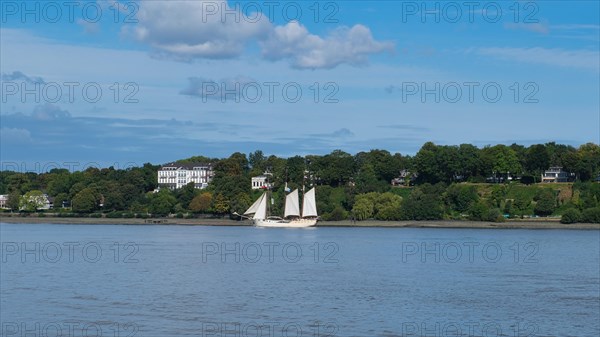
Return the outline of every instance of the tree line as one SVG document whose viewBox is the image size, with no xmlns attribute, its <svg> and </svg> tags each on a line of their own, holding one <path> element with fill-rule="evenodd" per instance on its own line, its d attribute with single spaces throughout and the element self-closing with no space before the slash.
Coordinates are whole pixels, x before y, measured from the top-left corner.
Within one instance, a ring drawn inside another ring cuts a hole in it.
<svg viewBox="0 0 600 337">
<path fill-rule="evenodd" d="M 576 147 L 553 143 L 525 146 L 516 144 L 488 146 L 480 148 L 470 144 L 452 145 L 437 145 L 428 141 L 413 157 L 378 149 L 353 155 L 340 150 L 324 155 L 295 156 L 287 158 L 266 155 L 260 150 L 247 155 L 237 152 L 223 159 L 198 156 L 180 160 L 181 163 L 208 162 L 213 163 L 214 177 L 207 189 L 198 190 L 191 184 L 174 191 L 162 187 L 158 193 L 157 172 L 160 166 L 149 164 L 123 170 L 111 168 L 89 168 L 83 171 L 71 172 L 65 169 L 55 169 L 44 173 L 1 171 L 0 176 L 0 194 L 9 194 L 8 209 L 32 211 L 26 201 L 38 199 L 30 197 L 44 193 L 54 198 L 55 210 L 62 214 L 84 214 L 119 217 L 172 215 L 193 217 L 201 214 L 222 216 L 236 212 L 242 213 L 262 192 L 251 189 L 251 178 L 269 171 L 273 188 L 273 213 L 282 213 L 286 182 L 290 189 L 317 186 L 317 206 L 324 220 L 362 219 L 401 220 L 426 220 L 456 218 L 467 218 L 475 220 L 500 221 L 507 216 L 512 217 L 560 215 L 566 212 L 575 221 L 586 221 L 593 217 L 595 211 L 586 211 L 600 207 L 600 184 L 593 183 L 600 172 L 600 145 L 589 143 Z M 562 184 L 537 184 L 543 171 L 551 166 L 559 166 L 572 173 L 575 184 L 557 187 Z M 402 174 L 403 179 L 400 187 L 393 187 L 390 182 Z M 485 184 L 491 178 L 495 181 L 504 181 L 504 184 Z"/>
</svg>

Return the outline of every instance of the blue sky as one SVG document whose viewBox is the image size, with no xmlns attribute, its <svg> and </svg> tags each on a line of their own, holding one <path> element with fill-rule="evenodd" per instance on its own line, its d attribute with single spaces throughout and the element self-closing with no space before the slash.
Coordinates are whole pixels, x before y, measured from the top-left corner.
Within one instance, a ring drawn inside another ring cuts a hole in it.
<svg viewBox="0 0 600 337">
<path fill-rule="evenodd" d="M 600 10 L 598 1 L 460 1 L 456 2 L 388 1 L 273 1 L 206 1 L 2 1 L 0 50 L 2 82 L 0 150 L 4 169 L 19 165 L 32 170 L 49 163 L 74 163 L 120 167 L 147 162 L 162 163 L 195 155 L 223 157 L 237 151 L 248 153 L 257 149 L 275 155 L 322 154 L 338 148 L 352 153 L 377 148 L 413 155 L 426 140 L 442 144 L 530 144 L 554 141 L 576 146 L 588 142 L 600 143 Z"/>
</svg>

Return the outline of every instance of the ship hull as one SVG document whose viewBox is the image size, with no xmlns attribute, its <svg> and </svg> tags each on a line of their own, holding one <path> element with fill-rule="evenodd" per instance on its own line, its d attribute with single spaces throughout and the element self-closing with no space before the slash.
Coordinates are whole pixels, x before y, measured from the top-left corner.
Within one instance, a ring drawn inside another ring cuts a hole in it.
<svg viewBox="0 0 600 337">
<path fill-rule="evenodd" d="M 285 220 L 258 219 L 257 219 L 254 219 L 254 225 L 258 227 L 284 228 L 300 228 L 311 227 L 316 226 L 317 220 L 315 219 L 300 219 L 287 221 Z"/>
</svg>

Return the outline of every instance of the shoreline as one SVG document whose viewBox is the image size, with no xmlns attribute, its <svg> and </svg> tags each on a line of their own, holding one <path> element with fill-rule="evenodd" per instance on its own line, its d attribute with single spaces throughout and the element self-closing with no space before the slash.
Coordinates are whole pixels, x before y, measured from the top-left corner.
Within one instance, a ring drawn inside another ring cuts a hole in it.
<svg viewBox="0 0 600 337">
<path fill-rule="evenodd" d="M 389 228 L 448 228 L 495 229 L 566 229 L 589 230 L 600 230 L 600 224 L 581 223 L 569 224 L 563 224 L 558 221 L 546 220 L 509 220 L 501 223 L 458 220 L 414 221 L 381 221 L 375 220 L 355 221 L 346 220 L 342 221 L 319 221 L 316 227 L 354 227 L 361 228 L 366 227 Z M 0 216 L 0 223 L 20 224 L 20 223 L 43 224 L 101 225 L 176 225 L 199 226 L 252 226 L 250 221 L 239 221 L 227 219 L 189 219 L 169 218 L 165 219 L 113 218 L 80 218 L 40 217 Z"/>
</svg>

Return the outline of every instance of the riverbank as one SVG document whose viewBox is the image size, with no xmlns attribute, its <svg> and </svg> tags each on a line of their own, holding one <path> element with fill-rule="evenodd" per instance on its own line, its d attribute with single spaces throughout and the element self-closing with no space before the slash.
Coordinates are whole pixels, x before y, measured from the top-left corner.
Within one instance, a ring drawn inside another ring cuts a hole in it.
<svg viewBox="0 0 600 337">
<path fill-rule="evenodd" d="M 320 221 L 317 227 L 374 227 L 397 228 L 470 228 L 493 229 L 583 229 L 600 230 L 600 224 L 577 223 L 573 224 L 563 224 L 558 221 L 534 219 L 536 220 L 510 220 L 502 223 L 452 220 L 428 221 L 379 221 L 375 220 L 355 221 Z M 75 217 L 71 218 L 51 217 L 25 217 L 0 215 L 0 222 L 5 223 L 63 224 L 69 224 L 106 225 L 110 224 L 129 225 L 147 225 L 151 224 L 172 225 L 211 226 L 251 226 L 251 221 L 238 221 L 227 219 L 182 219 L 176 218 L 154 219 L 140 219 L 134 218 L 130 219 L 114 218 L 81 218 Z"/>
</svg>

